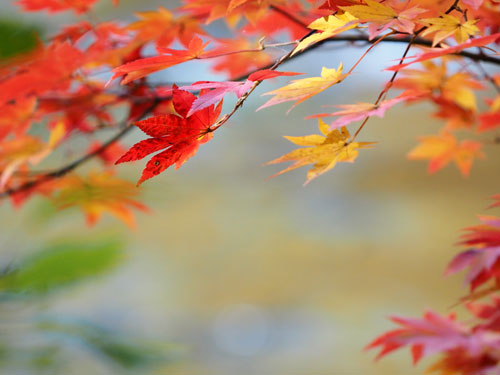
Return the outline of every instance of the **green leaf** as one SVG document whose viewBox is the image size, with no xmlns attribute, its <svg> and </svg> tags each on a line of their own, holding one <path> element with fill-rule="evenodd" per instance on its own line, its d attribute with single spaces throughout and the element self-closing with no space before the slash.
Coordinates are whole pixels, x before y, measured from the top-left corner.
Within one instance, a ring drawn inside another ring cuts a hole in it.
<svg viewBox="0 0 500 375">
<path fill-rule="evenodd" d="M 170 345 L 154 341 L 148 341 L 127 336 L 93 325 L 85 323 L 64 323 L 51 320 L 45 320 L 39 324 L 39 328 L 52 334 L 59 334 L 67 338 L 79 338 L 78 342 L 83 343 L 90 348 L 114 362 L 125 368 L 151 367 L 171 361 L 175 357 L 174 352 L 174 347 Z"/>
<path fill-rule="evenodd" d="M 88 243 L 62 243 L 47 248 L 21 262 L 19 266 L 12 271 L 0 276 L 0 291 L 10 293 L 45 294 L 106 272 L 113 268 L 122 257 L 122 244 L 114 242 Z"/>
</svg>

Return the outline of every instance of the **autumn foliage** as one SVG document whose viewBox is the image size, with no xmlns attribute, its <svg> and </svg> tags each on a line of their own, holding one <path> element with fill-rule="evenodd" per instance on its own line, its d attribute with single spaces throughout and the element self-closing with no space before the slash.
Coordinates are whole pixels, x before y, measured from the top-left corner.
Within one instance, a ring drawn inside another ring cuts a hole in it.
<svg viewBox="0 0 500 375">
<path fill-rule="evenodd" d="M 307 0 L 185 0 L 178 9 L 160 8 L 135 15 L 136 20 L 128 24 L 118 20 L 99 23 L 84 20 L 68 25 L 27 53 L 3 60 L 0 65 L 0 195 L 17 206 L 38 195 L 52 201 L 57 209 L 79 207 L 93 226 L 105 212 L 133 227 L 135 210 L 148 210 L 139 200 L 139 190 L 134 184 L 116 177 L 121 163 L 148 161 L 137 180 L 137 186 L 174 166 L 178 169 L 214 136 L 224 136 L 223 128 L 262 82 L 280 77 L 281 86 L 262 94 L 267 97 L 257 111 L 282 104 L 284 114 L 317 94 L 328 98 L 329 87 L 349 84 L 349 78 L 370 51 L 383 43 L 406 44 L 404 55 L 388 57 L 385 69 L 393 74 L 373 101 L 342 104 L 332 99 L 333 110 L 319 109 L 304 120 L 319 122 L 319 133 L 285 138 L 295 145 L 290 152 L 267 163 L 291 163 L 273 176 L 307 166 L 306 184 L 343 162 L 353 162 L 369 148 L 376 148 L 376 139 L 359 141 L 370 117 L 384 117 L 393 106 L 426 103 L 433 108 L 432 116 L 442 120 L 443 127 L 434 134 L 421 136 L 407 158 L 428 161 L 429 174 L 453 164 L 467 177 L 477 159 L 484 159 L 483 142 L 499 143 L 494 134 L 500 126 L 500 74 L 493 73 L 500 65 L 497 49 L 500 38 L 500 3 L 495 0 L 407 0 Z M 500 373 L 500 300 L 494 293 L 500 289 L 500 219 L 492 216 L 480 216 L 481 224 L 466 229 L 460 243 L 465 249 L 450 262 L 447 274 L 465 270 L 471 293 L 461 300 L 475 318 L 471 323 L 429 311 L 421 318 L 391 317 L 397 328 L 375 339 L 367 348 L 380 348 L 379 358 L 404 346 L 410 347 L 415 363 L 429 355 L 439 355 L 431 370 L 444 374 L 484 375 Z M 293 59 L 329 44 L 351 45 L 355 42 L 366 47 L 355 64 L 345 67 L 337 55 L 330 64 L 312 76 L 293 71 Z M 212 70 L 226 75 L 226 81 L 158 82 L 150 78 L 153 73 L 200 59 L 209 64 Z M 99 0 L 11 0 L 24 12 L 89 14 Z M 86 152 L 66 164 L 50 169 L 42 167 L 48 156 L 62 152 L 77 136 L 89 142 Z M 120 143 L 125 135 L 137 128 L 144 133 L 144 139 L 128 148 Z M 231 39 L 211 35 L 211 23 L 224 23 L 231 31 Z M 93 159 L 100 160 L 102 169 L 81 176 L 79 166 Z M 113 133 L 106 142 L 98 142 L 94 136 L 106 129 Z M 223 100 L 230 109 L 222 113 Z M 499 195 L 491 206 L 500 206 Z"/>
</svg>

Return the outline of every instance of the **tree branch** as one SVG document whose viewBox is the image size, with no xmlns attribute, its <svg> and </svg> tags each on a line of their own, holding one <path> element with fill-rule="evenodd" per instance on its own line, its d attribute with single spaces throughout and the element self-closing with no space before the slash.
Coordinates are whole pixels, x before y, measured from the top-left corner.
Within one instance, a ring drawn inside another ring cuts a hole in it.
<svg viewBox="0 0 500 375">
<path fill-rule="evenodd" d="M 16 187 L 9 188 L 1 192 L 0 193 L 0 199 L 19 193 L 27 191 L 44 183 L 64 176 L 86 162 L 90 160 L 104 151 L 113 144 L 130 132 L 133 128 L 133 123 L 129 123 L 122 129 L 98 148 L 93 151 L 86 154 L 72 162 L 57 169 L 40 175 L 35 179 L 31 181 L 28 181 Z M 155 100 L 151 106 L 144 111 L 141 117 L 142 118 L 146 116 L 157 106 L 159 101 Z"/>
</svg>

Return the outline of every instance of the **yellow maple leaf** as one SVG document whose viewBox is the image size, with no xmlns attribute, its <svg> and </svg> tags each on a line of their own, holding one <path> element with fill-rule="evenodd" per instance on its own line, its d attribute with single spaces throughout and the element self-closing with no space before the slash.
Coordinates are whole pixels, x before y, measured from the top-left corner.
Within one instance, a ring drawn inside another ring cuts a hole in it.
<svg viewBox="0 0 500 375">
<path fill-rule="evenodd" d="M 463 108 L 475 111 L 477 109 L 475 91 L 483 88 L 480 82 L 476 81 L 469 73 L 463 72 L 459 72 L 450 76 L 443 82 L 442 89 L 442 94 L 446 99 L 451 100 Z"/>
<path fill-rule="evenodd" d="M 455 137 L 450 133 L 444 132 L 438 135 L 420 137 L 420 144 L 408 153 L 408 158 L 414 160 L 429 160 L 428 168 L 428 172 L 432 174 L 454 161 L 456 165 L 464 177 L 468 176 L 475 158 L 483 158 L 485 157 L 481 150 L 481 143 L 469 140 L 464 140 L 459 143 Z"/>
<path fill-rule="evenodd" d="M 422 34 L 422 37 L 432 33 L 435 33 L 433 40 L 433 47 L 445 39 L 453 35 L 456 40 L 459 44 L 466 42 L 469 38 L 469 36 L 475 35 L 479 32 L 479 28 L 475 26 L 478 20 L 472 20 L 462 23 L 461 20 L 451 15 L 446 14 L 442 14 L 441 17 L 435 18 L 428 18 L 420 20 L 420 22 L 429 26 Z"/>
<path fill-rule="evenodd" d="M 361 4 L 349 6 L 339 6 L 344 11 L 350 13 L 362 22 L 371 22 L 368 29 L 369 33 L 369 38 L 372 39 L 377 35 L 390 28 L 394 28 L 401 32 L 412 33 L 415 25 L 414 21 L 418 18 L 418 15 L 425 12 L 425 9 L 414 7 L 406 9 L 397 12 L 393 7 L 385 5 L 373 0 L 364 0 L 366 4 Z"/>
<path fill-rule="evenodd" d="M 441 59 L 440 65 L 431 61 L 426 61 L 422 62 L 424 70 L 410 69 L 406 69 L 401 73 L 405 76 L 395 80 L 394 87 L 425 93 L 426 95 L 441 96 L 445 99 L 454 103 L 466 110 L 476 111 L 477 107 L 476 102 L 475 91 L 484 88 L 481 83 L 474 78 L 469 72 L 459 72 L 449 75 L 447 67 L 447 60 L 454 61 L 449 56 L 445 59 Z"/>
<path fill-rule="evenodd" d="M 101 173 L 90 173 L 88 177 L 73 175 L 68 176 L 59 181 L 60 192 L 53 198 L 55 206 L 59 209 L 64 209 L 72 207 L 79 207 L 86 215 L 87 224 L 91 226 L 96 223 L 104 212 L 111 214 L 132 228 L 135 226 L 135 220 L 130 208 L 135 208 L 143 211 L 147 211 L 147 207 L 135 200 L 139 192 L 134 183 L 111 176 L 111 172 L 103 172 Z"/>
<path fill-rule="evenodd" d="M 361 20 L 367 21 L 384 22 L 397 18 L 397 14 L 395 10 L 390 7 L 373 0 L 365 0 L 366 5 L 341 6 L 340 8 L 345 11 L 350 13 L 356 17 Z"/>
<path fill-rule="evenodd" d="M 312 146 L 297 149 L 291 152 L 269 162 L 266 165 L 289 161 L 293 161 L 293 164 L 272 176 L 273 177 L 312 163 L 313 167 L 308 171 L 305 185 L 313 179 L 330 170 L 339 162 L 353 162 L 359 154 L 358 149 L 368 148 L 375 142 L 348 142 L 350 135 L 346 127 L 330 130 L 330 127 L 321 119 L 319 119 L 319 129 L 323 135 L 316 134 L 299 137 L 295 137 L 285 136 L 285 138 L 295 144 L 302 146 Z"/>
<path fill-rule="evenodd" d="M 311 45 L 334 36 L 342 32 L 356 27 L 357 23 L 357 18 L 347 12 L 340 15 L 332 15 L 325 17 L 320 17 L 308 25 L 309 30 L 310 29 L 319 31 L 305 38 L 297 45 L 292 54 L 293 55 L 305 49 Z"/>
<path fill-rule="evenodd" d="M 262 94 L 263 95 L 273 95 L 275 96 L 256 110 L 258 110 L 281 103 L 289 101 L 296 101 L 296 103 L 290 108 L 288 112 L 300 103 L 325 90 L 333 85 L 342 81 L 347 75 L 342 74 L 343 65 L 340 62 L 338 69 L 322 67 L 321 77 L 314 77 L 294 80 L 288 85 L 272 91 Z"/>
</svg>

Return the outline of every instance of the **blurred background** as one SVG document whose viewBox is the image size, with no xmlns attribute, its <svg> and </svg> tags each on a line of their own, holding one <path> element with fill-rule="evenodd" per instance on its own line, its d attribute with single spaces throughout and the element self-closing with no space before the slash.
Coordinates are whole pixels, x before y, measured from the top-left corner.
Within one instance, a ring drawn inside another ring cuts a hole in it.
<svg viewBox="0 0 500 375">
<path fill-rule="evenodd" d="M 303 117 L 322 111 L 320 106 L 374 100 L 389 75 L 381 69 L 402 54 L 402 46 L 379 45 L 350 78 L 286 114 L 287 104 L 255 112 L 265 99 L 258 95 L 288 82 L 286 78 L 263 84 L 224 128 L 178 171 L 170 170 L 143 185 L 143 200 L 151 209 L 151 214 L 137 213 L 137 230 L 132 231 L 110 217 L 89 229 L 79 211 L 56 212 L 43 199 L 34 199 L 17 211 L 7 201 L 1 205 L 0 264 L 5 275 L 0 281 L 4 291 L 0 300 L 0 374 L 76 374 L 271 375 L 408 375 L 424 373 L 426 361 L 414 368 L 405 349 L 374 364 L 375 352 L 363 352 L 363 347 L 377 335 L 393 327 L 386 317 L 392 314 L 420 316 L 427 307 L 444 314 L 465 292 L 460 275 L 443 279 L 444 268 L 458 250 L 454 245 L 462 228 L 476 223 L 475 213 L 484 213 L 490 196 L 499 192 L 499 146 L 486 146 L 488 160 L 475 162 L 470 178 L 464 180 L 453 165 L 429 177 L 425 163 L 406 160 L 406 153 L 415 145 L 417 136 L 436 133 L 441 124 L 430 116 L 431 108 L 424 105 L 392 108 L 383 119 L 372 118 L 358 140 L 379 142 L 374 149 L 362 151 L 354 164 L 344 163 L 304 187 L 306 168 L 268 180 L 281 167 L 262 165 L 295 147 L 281 136 L 317 133 L 317 122 Z M 73 15 L 21 14 L 4 0 L 0 20 L 0 49 L 2 57 L 30 45 L 31 29 L 50 36 L 60 25 L 73 22 Z M 363 49 L 326 46 L 319 51 L 284 65 L 282 70 L 303 72 L 310 76 L 317 76 L 322 66 L 336 68 L 341 60 L 347 68 L 362 54 Z M 103 2 L 94 15 L 100 19 L 132 20 L 134 11 L 176 6 L 173 2 L 154 0 L 124 1 L 116 9 Z M 186 81 L 226 79 L 196 63 L 158 73 L 158 79 Z M 136 182 L 145 163 L 139 162 L 118 168 L 120 175 Z M 144 137 L 136 131 L 124 140 L 129 145 Z M 13 266 L 18 270 L 15 278 L 7 276 Z M 228 98 L 225 110 L 234 104 L 233 98 Z M 28 284 L 30 293 L 22 292 Z"/>
</svg>

